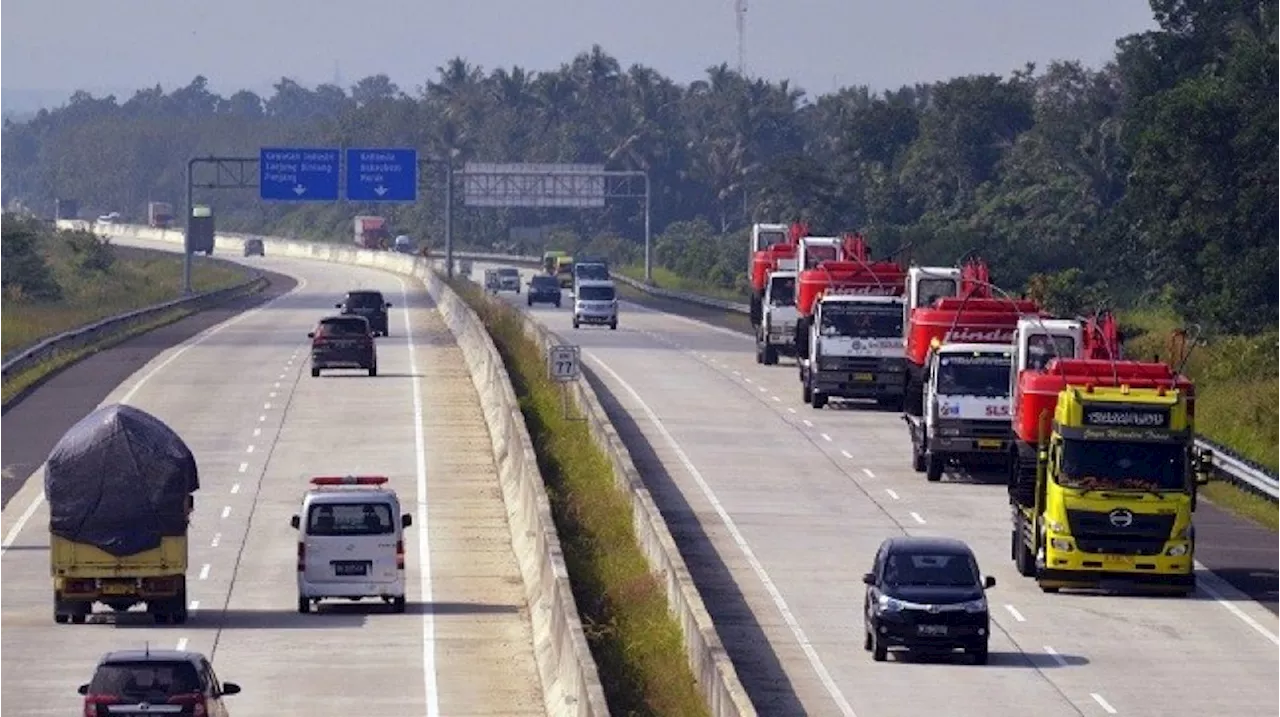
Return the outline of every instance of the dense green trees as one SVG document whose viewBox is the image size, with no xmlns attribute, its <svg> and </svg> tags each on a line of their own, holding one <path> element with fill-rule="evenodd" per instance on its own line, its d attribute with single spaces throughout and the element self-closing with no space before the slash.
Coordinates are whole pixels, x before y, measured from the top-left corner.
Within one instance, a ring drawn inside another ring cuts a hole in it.
<svg viewBox="0 0 1280 717">
<path fill-rule="evenodd" d="M 534 73 L 517 67 L 486 72 L 458 58 L 410 93 L 381 76 L 365 78 L 348 90 L 324 84 L 312 91 L 284 78 L 267 99 L 242 90 L 225 99 L 208 91 L 204 77 L 177 91 L 143 90 L 125 102 L 78 93 L 65 107 L 3 129 L 3 197 L 49 213 L 54 197 L 79 197 L 88 210 L 142 215 L 145 201 L 181 199 L 185 158 L 197 154 L 253 155 L 265 144 L 408 146 L 457 161 L 590 162 L 651 173 L 657 260 L 676 273 L 740 287 L 746 263 L 745 228 L 752 222 L 805 218 L 824 232 L 864 229 L 881 255 L 909 246 L 915 260 L 948 263 L 975 249 L 988 260 L 1000 282 L 1013 290 L 1029 285 L 1067 308 L 1099 301 L 1163 303 L 1209 326 L 1249 331 L 1277 322 L 1277 22 L 1275 4 L 1240 0 L 1150 0 L 1161 29 L 1121 39 L 1115 61 L 1096 72 L 1070 62 L 1020 70 L 1008 77 L 972 76 L 880 94 L 853 87 L 806 102 L 797 87 L 745 78 L 721 65 L 688 86 L 679 86 L 645 66 L 624 67 L 597 46 L 555 71 Z M 638 202 L 617 201 L 604 210 L 464 210 L 457 213 L 459 241 L 536 251 L 543 242 L 508 228 L 560 226 L 556 239 L 608 251 L 620 260 L 635 256 L 642 225 Z M 399 230 L 440 241 L 440 177 L 428 177 L 418 205 L 392 208 L 338 204 L 297 209 L 262 205 L 247 191 L 203 197 L 217 206 L 224 227 L 346 238 L 353 213 L 386 213 Z"/>
</svg>

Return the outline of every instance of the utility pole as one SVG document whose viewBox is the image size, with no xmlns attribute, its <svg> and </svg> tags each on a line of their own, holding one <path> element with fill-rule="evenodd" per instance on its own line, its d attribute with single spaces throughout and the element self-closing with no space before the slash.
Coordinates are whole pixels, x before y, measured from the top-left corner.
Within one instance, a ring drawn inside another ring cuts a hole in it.
<svg viewBox="0 0 1280 717">
<path fill-rule="evenodd" d="M 745 53 L 745 45 L 747 0 L 735 0 L 735 8 L 737 35 L 737 44 L 738 60 L 737 67 L 738 73 L 745 78 L 746 74 Z"/>
</svg>

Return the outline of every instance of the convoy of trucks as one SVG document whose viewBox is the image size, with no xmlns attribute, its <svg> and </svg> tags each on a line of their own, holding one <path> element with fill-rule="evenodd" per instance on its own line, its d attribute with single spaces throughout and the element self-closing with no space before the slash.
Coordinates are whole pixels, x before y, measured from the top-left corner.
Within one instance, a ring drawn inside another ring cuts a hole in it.
<svg viewBox="0 0 1280 717">
<path fill-rule="evenodd" d="M 751 313 L 758 363 L 774 365 L 780 355 L 796 355 L 804 402 L 821 409 L 831 398 L 865 399 L 900 408 L 911 438 L 913 468 L 931 482 L 941 481 L 946 466 L 994 468 L 1006 476 L 1012 517 L 1011 556 L 1020 574 L 1034 578 L 1046 593 L 1064 588 L 1147 589 L 1187 594 L 1195 589 L 1193 515 L 1198 487 L 1207 482 L 1213 455 L 1194 446 L 1194 384 L 1174 366 L 1186 361 L 1186 334 L 1178 334 L 1168 363 L 1125 360 L 1115 317 L 1104 313 L 1090 319 L 1056 318 L 1032 300 L 1012 297 L 992 285 L 986 264 L 973 258 L 956 267 L 908 266 L 892 261 L 872 261 L 862 236 L 813 237 L 805 225 L 756 224 L 751 231 Z"/>
</svg>

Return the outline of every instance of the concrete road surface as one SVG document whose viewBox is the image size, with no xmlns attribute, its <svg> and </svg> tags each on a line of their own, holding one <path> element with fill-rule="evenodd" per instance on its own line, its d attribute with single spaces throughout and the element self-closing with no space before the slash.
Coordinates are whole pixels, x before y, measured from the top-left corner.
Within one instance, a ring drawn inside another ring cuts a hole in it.
<svg viewBox="0 0 1280 717">
<path fill-rule="evenodd" d="M 211 657 L 221 679 L 242 684 L 243 694 L 227 698 L 234 714 L 396 717 L 412 715 L 531 715 L 544 713 L 526 608 L 482 415 L 458 350 L 420 284 L 375 270 L 269 257 L 251 262 L 298 278 L 297 290 L 161 354 L 113 391 L 106 401 L 130 403 L 156 414 L 185 438 L 198 459 L 202 482 L 191 527 L 189 593 L 193 615 L 185 626 L 156 626 L 139 614 L 84 626 L 53 623 L 46 507 L 40 499 L 42 476 L 29 479 L 4 510 L 3 595 L 3 710 L 26 717 L 79 714 L 76 686 L 89 680 L 94 663 L 105 650 L 146 645 L 200 650 Z M 392 614 L 379 603 L 338 604 L 307 616 L 296 613 L 295 534 L 289 524 L 310 475 L 385 474 L 416 522 L 407 532 L 408 614 Z M 379 288 L 392 303 L 389 338 L 378 339 L 379 377 L 348 370 L 310 377 L 306 334 L 349 288 Z"/>
</svg>

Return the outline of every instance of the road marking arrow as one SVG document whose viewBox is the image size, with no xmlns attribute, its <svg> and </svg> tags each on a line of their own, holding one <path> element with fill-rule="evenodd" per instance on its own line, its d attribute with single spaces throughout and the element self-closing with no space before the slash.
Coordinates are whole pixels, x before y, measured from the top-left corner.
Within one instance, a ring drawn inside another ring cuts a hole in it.
<svg viewBox="0 0 1280 717">
<path fill-rule="evenodd" d="M 296 194 L 300 196 L 306 192 L 306 188 L 300 184 L 296 184 L 293 190 Z"/>
<path fill-rule="evenodd" d="M 389 191 L 386 187 L 380 185 L 376 187 L 375 186 L 374 191 L 378 196 L 382 196 Z"/>
</svg>

